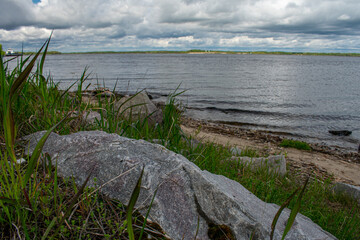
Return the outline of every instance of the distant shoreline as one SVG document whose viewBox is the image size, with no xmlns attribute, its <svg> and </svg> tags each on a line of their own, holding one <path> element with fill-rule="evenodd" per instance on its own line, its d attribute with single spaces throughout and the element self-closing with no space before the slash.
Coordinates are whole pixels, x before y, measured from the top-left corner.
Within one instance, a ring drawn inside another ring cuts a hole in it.
<svg viewBox="0 0 360 240">
<path fill-rule="evenodd" d="M 105 51 L 83 52 L 74 52 L 64 53 L 56 51 L 48 52 L 47 55 L 74 54 L 222 54 L 245 55 L 249 55 L 253 54 L 262 55 L 292 55 L 315 56 L 341 56 L 356 57 L 360 57 L 360 53 L 333 53 L 299 52 L 294 52 L 276 51 L 272 52 L 266 51 L 223 51 L 201 50 L 190 50 L 186 51 Z M 33 54 L 33 52 L 24 52 L 25 55 Z"/>
</svg>

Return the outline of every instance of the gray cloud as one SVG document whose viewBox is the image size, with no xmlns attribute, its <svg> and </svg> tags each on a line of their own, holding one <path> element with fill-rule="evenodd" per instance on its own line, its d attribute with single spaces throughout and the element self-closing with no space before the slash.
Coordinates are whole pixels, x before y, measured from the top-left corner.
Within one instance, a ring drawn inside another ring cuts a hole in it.
<svg viewBox="0 0 360 240">
<path fill-rule="evenodd" d="M 26 11 L 26 7 L 24 7 L 23 3 L 16 0 L 1 0 L 0 17 L 0 29 L 12 30 L 17 28 L 20 26 L 28 26 L 33 24 L 34 22 L 33 21 L 34 17 L 31 12 Z"/>
<path fill-rule="evenodd" d="M 216 0 L 111 0 L 43 0 L 38 4 L 32 4 L 30 0 L 1 0 L 0 17 L 0 41 L 5 47 L 24 42 L 30 49 L 36 42 L 49 36 L 51 29 L 55 29 L 52 45 L 53 49 L 68 51 L 118 50 L 135 49 L 143 50 L 156 49 L 187 49 L 191 48 L 244 50 L 248 48 L 265 50 L 280 49 L 308 51 L 351 51 L 360 52 L 360 41 L 358 36 L 360 32 L 360 3 L 356 0 L 325 0 L 321 1 L 305 0 L 228 0 L 224 1 Z"/>
</svg>

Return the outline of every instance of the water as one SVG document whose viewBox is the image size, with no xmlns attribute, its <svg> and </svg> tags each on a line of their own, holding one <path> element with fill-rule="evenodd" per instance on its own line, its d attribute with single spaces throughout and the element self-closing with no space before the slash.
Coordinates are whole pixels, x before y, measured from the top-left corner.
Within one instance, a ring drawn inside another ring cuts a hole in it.
<svg viewBox="0 0 360 240">
<path fill-rule="evenodd" d="M 45 68 L 50 71 L 55 81 L 60 81 L 62 87 L 69 86 L 74 80 L 79 78 L 85 67 L 88 66 L 92 85 L 104 83 L 111 89 L 116 87 L 116 91 L 123 92 L 132 92 L 144 89 L 155 96 L 166 95 L 173 91 L 180 85 L 181 90 L 188 90 L 179 98 L 188 106 L 187 114 L 196 118 L 240 124 L 246 128 L 266 130 L 275 132 L 292 133 L 295 137 L 312 142 L 323 142 L 330 145 L 335 145 L 355 150 L 360 141 L 360 80 L 360 58 L 352 57 L 319 56 L 255 55 L 191 54 L 89 54 L 78 55 L 48 55 Z M 342 130 L 344 129 L 354 131 L 350 137 L 336 137 L 328 133 L 329 130 Z"/>
</svg>

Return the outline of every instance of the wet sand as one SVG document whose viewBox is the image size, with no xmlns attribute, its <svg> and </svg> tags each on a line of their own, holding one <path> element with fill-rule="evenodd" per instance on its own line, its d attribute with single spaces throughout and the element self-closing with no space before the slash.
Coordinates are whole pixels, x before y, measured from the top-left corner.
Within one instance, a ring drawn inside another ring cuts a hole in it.
<svg viewBox="0 0 360 240">
<path fill-rule="evenodd" d="M 300 150 L 292 148 L 283 148 L 278 146 L 283 138 L 279 136 L 272 135 L 266 132 L 253 130 L 243 129 L 232 126 L 184 117 L 182 120 L 182 128 L 185 133 L 191 135 L 196 139 L 205 142 L 212 142 L 223 145 L 235 146 L 241 149 L 247 148 L 256 149 L 259 153 L 264 155 L 271 154 L 284 154 L 288 164 L 288 170 L 293 173 L 303 177 L 309 174 L 324 178 L 330 178 L 335 181 L 347 183 L 360 186 L 360 155 L 356 152 L 345 151 L 339 147 L 331 147 L 318 144 L 309 144 L 313 150 L 310 151 Z"/>
</svg>

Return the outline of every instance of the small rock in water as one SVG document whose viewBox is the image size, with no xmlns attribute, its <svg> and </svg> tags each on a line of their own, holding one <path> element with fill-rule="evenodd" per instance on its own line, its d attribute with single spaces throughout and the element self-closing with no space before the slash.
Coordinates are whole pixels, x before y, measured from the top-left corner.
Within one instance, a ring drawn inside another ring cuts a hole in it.
<svg viewBox="0 0 360 240">
<path fill-rule="evenodd" d="M 330 133 L 337 136 L 347 136 L 351 135 L 352 131 L 344 130 L 329 130 L 329 134 Z"/>
</svg>

